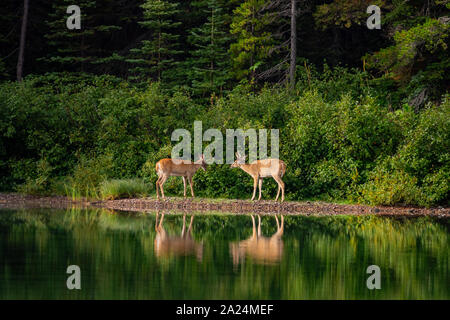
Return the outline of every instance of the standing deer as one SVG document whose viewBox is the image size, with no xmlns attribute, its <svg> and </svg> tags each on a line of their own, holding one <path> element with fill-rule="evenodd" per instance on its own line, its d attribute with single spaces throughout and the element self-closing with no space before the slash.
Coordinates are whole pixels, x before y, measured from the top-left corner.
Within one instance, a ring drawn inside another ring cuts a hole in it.
<svg viewBox="0 0 450 320">
<path fill-rule="evenodd" d="M 158 177 L 156 184 L 157 198 L 159 201 L 159 187 L 161 190 L 162 198 L 165 199 L 164 193 L 163 186 L 167 179 L 171 176 L 180 176 L 183 178 L 184 190 L 184 198 L 186 198 L 186 179 L 189 181 L 191 192 L 192 197 L 194 197 L 193 183 L 192 178 L 196 171 L 201 168 L 206 172 L 207 165 L 204 158 L 204 155 L 202 154 L 199 159 L 199 160 L 193 163 L 188 160 L 174 160 L 167 158 L 159 160 L 156 164 L 156 170 Z"/>
<path fill-rule="evenodd" d="M 201 261 L 203 253 L 203 244 L 195 242 L 192 237 L 192 227 L 194 216 L 191 217 L 187 233 L 186 230 L 186 214 L 183 215 L 183 224 L 181 234 L 181 236 L 169 236 L 163 227 L 164 213 L 162 214 L 158 224 L 158 213 L 156 213 L 155 224 L 156 236 L 154 242 L 154 250 L 157 257 L 184 256 L 193 255 L 197 256 L 197 260 Z"/>
<path fill-rule="evenodd" d="M 284 197 L 285 185 L 281 178 L 282 178 L 286 170 L 286 165 L 283 160 L 275 159 L 271 159 L 257 160 L 249 164 L 245 164 L 245 158 L 238 153 L 236 153 L 236 160 L 231 166 L 232 169 L 238 167 L 250 175 L 251 175 L 254 180 L 254 184 L 253 195 L 251 199 L 253 201 L 255 197 L 256 191 L 257 186 L 259 181 L 259 195 L 258 200 L 262 199 L 261 198 L 262 186 L 263 178 L 271 176 L 276 181 L 278 185 L 278 189 L 277 194 L 275 201 L 277 201 L 281 190 L 281 202 L 284 202 Z"/>
<path fill-rule="evenodd" d="M 233 259 L 233 263 L 235 266 L 244 261 L 246 256 L 247 255 L 255 260 L 256 262 L 264 264 L 271 264 L 278 263 L 281 259 L 283 251 L 283 242 L 281 238 L 284 231 L 284 218 L 281 214 L 281 226 L 277 216 L 275 215 L 277 226 L 277 232 L 270 237 L 264 237 L 261 233 L 261 219 L 258 214 L 258 228 L 256 229 L 255 219 L 253 215 L 251 215 L 253 226 L 253 232 L 251 238 L 239 242 L 230 244 L 230 251 Z"/>
</svg>

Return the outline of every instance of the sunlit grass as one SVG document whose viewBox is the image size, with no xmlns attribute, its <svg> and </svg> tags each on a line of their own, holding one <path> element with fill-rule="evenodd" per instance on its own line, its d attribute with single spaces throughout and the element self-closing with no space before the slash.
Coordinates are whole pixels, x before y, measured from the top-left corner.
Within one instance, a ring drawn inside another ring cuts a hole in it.
<svg viewBox="0 0 450 320">
<path fill-rule="evenodd" d="M 103 181 L 100 185 L 99 191 L 101 199 L 106 200 L 112 200 L 122 198 L 144 197 L 147 196 L 150 186 L 140 179 L 115 179 L 113 180 L 109 180 Z"/>
<path fill-rule="evenodd" d="M 64 184 L 65 194 L 67 197 L 73 200 L 88 199 L 97 199 L 101 198 L 99 193 L 98 188 L 93 185 L 82 186 L 75 184 L 71 184 L 67 183 L 69 184 Z"/>
</svg>

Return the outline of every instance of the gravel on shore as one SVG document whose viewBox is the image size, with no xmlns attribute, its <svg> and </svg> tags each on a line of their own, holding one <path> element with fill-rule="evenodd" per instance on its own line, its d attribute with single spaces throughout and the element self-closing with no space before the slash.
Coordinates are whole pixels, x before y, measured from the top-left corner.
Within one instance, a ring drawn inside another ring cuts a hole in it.
<svg viewBox="0 0 450 320">
<path fill-rule="evenodd" d="M 328 203 L 324 202 L 293 202 L 287 201 L 282 203 L 273 201 L 225 200 L 221 201 L 205 199 L 179 198 L 169 198 L 165 200 L 159 200 L 152 198 L 124 199 L 100 201 L 75 200 L 62 196 L 54 196 L 46 197 L 26 195 L 14 193 L 0 193 L 0 209 L 56 208 L 61 209 L 77 207 L 82 208 L 102 208 L 123 211 L 156 211 L 195 212 L 225 212 L 239 214 L 256 213 L 271 214 L 276 213 L 298 215 L 364 215 L 368 214 L 394 216 L 429 216 L 450 217 L 450 208 L 439 207 L 435 208 L 424 208 L 408 206 L 372 206 Z"/>
</svg>

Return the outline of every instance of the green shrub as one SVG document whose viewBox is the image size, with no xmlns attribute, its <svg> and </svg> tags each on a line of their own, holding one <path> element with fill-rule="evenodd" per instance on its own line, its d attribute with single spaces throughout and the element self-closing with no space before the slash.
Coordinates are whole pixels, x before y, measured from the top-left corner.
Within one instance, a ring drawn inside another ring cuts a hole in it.
<svg viewBox="0 0 450 320">
<path fill-rule="evenodd" d="M 148 195 L 151 189 L 150 185 L 146 184 L 140 179 L 115 179 L 113 180 L 109 180 L 103 181 L 100 185 L 100 190 L 101 198 L 105 200 L 110 200 L 122 198 L 129 198 Z"/>
<path fill-rule="evenodd" d="M 251 193 L 253 190 L 253 179 L 248 174 L 237 168 L 230 168 L 230 165 L 226 164 L 221 165 L 219 164 L 213 164 L 208 167 L 206 172 L 200 171 L 195 175 L 194 179 L 196 188 L 196 193 L 200 196 L 218 198 L 216 197 L 227 198 L 242 199 L 251 197 Z M 267 184 L 265 183 L 262 189 L 267 192 Z M 269 181 L 265 178 L 265 182 Z"/>
<path fill-rule="evenodd" d="M 322 194 L 327 194 L 337 198 L 346 197 L 355 190 L 355 185 L 364 182 L 377 159 L 394 154 L 402 140 L 404 135 L 396 115 L 381 107 L 369 96 L 360 101 L 354 100 L 348 95 L 343 95 L 338 102 L 328 102 L 316 91 L 307 91 L 295 102 L 290 104 L 286 109 L 290 116 L 282 138 L 285 143 L 282 154 L 289 164 L 286 174 L 294 184 L 295 198 L 316 197 Z"/>
<path fill-rule="evenodd" d="M 400 161 L 407 172 L 417 177 L 422 182 L 428 174 L 435 174 L 440 168 L 447 167 L 447 172 L 450 161 L 450 96 L 446 96 L 441 106 L 430 106 L 417 116 L 417 120 L 408 130 L 403 144 L 398 152 Z"/>
<path fill-rule="evenodd" d="M 106 77 L 58 75 L 54 74 L 38 77 L 30 77 L 21 82 L 3 82 L 0 86 L 0 190 L 18 190 L 25 193 L 40 194 L 64 194 L 73 198 L 101 198 L 100 184 L 105 180 L 139 178 L 153 188 L 156 180 L 155 163 L 162 158 L 170 157 L 172 145 L 171 134 L 174 129 L 183 128 L 193 132 L 193 121 L 202 120 L 204 130 L 218 128 L 225 137 L 226 129 L 249 128 L 280 129 L 280 157 L 288 166 L 283 179 L 286 185 L 286 199 L 299 200 L 311 198 L 360 201 L 376 204 L 406 203 L 430 206 L 448 204 L 450 179 L 450 99 L 446 96 L 440 106 L 431 105 L 416 112 L 408 105 L 388 105 L 384 88 L 381 95 L 371 85 L 366 74 L 342 68 L 328 69 L 321 73 L 308 66 L 299 68 L 299 80 L 295 93 L 280 86 L 267 86 L 256 92 L 246 85 L 241 85 L 207 105 L 199 105 L 183 90 L 164 91 L 156 82 L 138 89 L 125 82 Z M 253 188 L 253 181 L 246 173 L 225 165 L 210 165 L 206 172 L 200 171 L 194 177 L 196 195 L 204 197 L 250 198 Z M 165 186 L 168 193 L 181 194 L 183 187 L 181 178 L 171 178 Z M 270 179 L 264 179 L 263 198 L 274 198 L 278 186 Z"/>
<path fill-rule="evenodd" d="M 296 90 L 298 94 L 300 94 L 307 91 L 316 90 L 321 93 L 327 102 L 333 102 L 339 100 L 343 94 L 346 94 L 355 100 L 368 95 L 378 95 L 377 91 L 374 86 L 370 86 L 369 83 L 370 76 L 367 72 L 363 72 L 357 69 L 351 69 L 340 67 L 331 68 L 326 64 L 324 64 L 322 70 L 318 70 L 315 66 L 305 61 L 303 64 L 297 63 L 297 79 Z"/>
<path fill-rule="evenodd" d="M 427 175 L 423 180 L 422 189 L 425 199 L 422 205 L 429 206 L 438 204 L 442 204 L 448 206 L 450 205 L 450 165 L 448 164 L 435 172 Z"/>
<path fill-rule="evenodd" d="M 111 176 L 112 166 L 112 161 L 111 156 L 104 155 L 89 159 L 85 156 L 82 156 L 76 166 L 72 175 L 67 177 L 64 182 L 65 194 L 69 197 L 75 199 L 84 197 L 89 198 L 96 199 L 100 198 L 100 183 Z"/>
<path fill-rule="evenodd" d="M 424 196 L 420 188 L 417 184 L 417 178 L 410 175 L 400 168 L 395 168 L 394 160 L 389 160 L 382 163 L 373 170 L 370 174 L 368 182 L 361 186 L 361 197 L 360 201 L 375 205 L 385 205 L 408 204 L 424 205 Z"/>
<path fill-rule="evenodd" d="M 45 195 L 49 194 L 51 181 L 50 177 L 52 168 L 46 159 L 42 159 L 36 163 L 36 174 L 35 178 L 27 178 L 25 183 L 21 184 L 17 189 L 17 191 L 24 194 L 39 195 Z"/>
</svg>

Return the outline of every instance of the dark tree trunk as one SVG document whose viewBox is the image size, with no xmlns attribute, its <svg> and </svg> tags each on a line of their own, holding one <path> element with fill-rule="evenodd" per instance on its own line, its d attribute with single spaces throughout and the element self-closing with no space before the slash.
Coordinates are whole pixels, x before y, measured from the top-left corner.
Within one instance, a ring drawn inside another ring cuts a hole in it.
<svg viewBox="0 0 450 320">
<path fill-rule="evenodd" d="M 21 81 L 22 80 L 23 70 L 24 57 L 25 45 L 26 32 L 28 16 L 29 4 L 29 0 L 24 0 L 24 8 L 22 21 L 21 32 L 19 51 L 18 57 L 17 70 L 17 81 Z"/>
<path fill-rule="evenodd" d="M 297 29 L 296 20 L 297 4 L 297 0 L 291 0 L 291 25 L 290 48 L 290 58 L 289 79 L 291 87 L 292 88 L 293 88 L 295 84 L 296 59 L 297 51 Z"/>
</svg>

